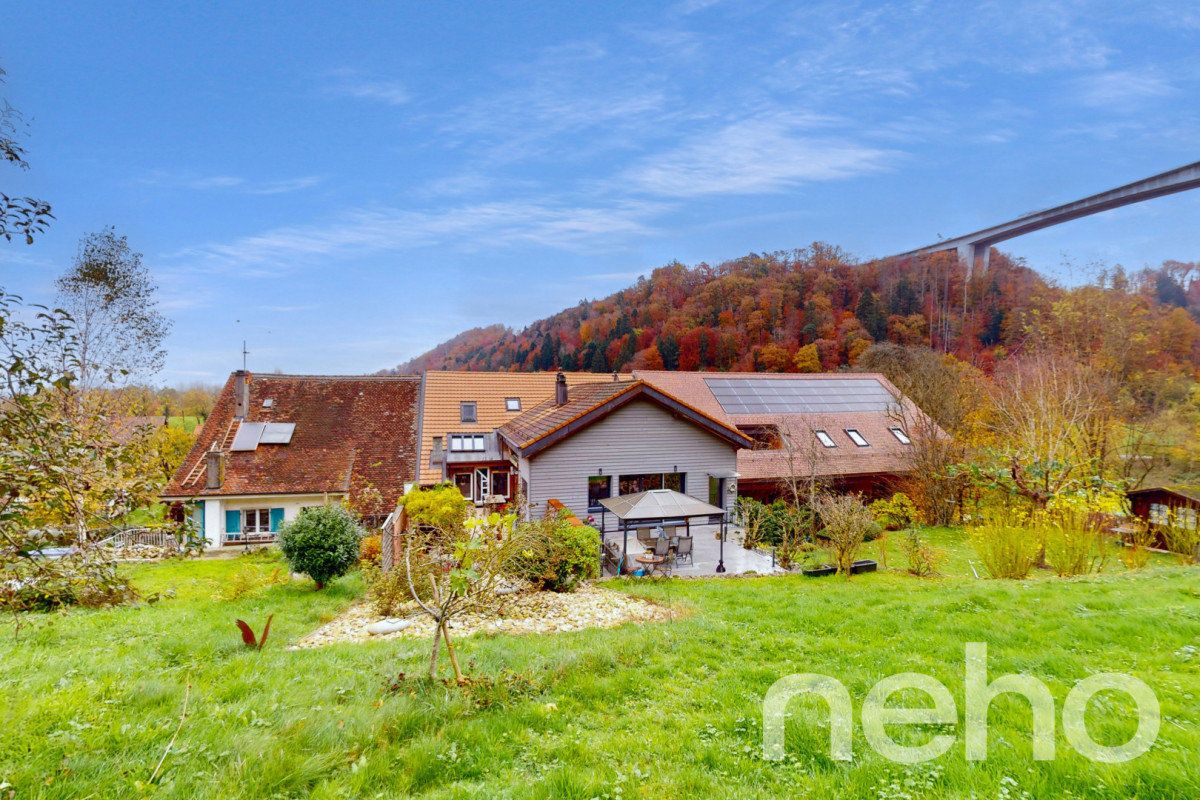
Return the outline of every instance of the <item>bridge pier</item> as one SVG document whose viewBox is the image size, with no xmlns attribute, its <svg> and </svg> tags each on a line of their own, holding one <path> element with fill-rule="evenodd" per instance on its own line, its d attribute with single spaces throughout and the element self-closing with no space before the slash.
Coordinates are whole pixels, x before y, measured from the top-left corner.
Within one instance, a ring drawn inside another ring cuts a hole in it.
<svg viewBox="0 0 1200 800">
<path fill-rule="evenodd" d="M 966 277 L 967 281 L 971 280 L 978 260 L 981 274 L 987 274 L 990 258 L 990 244 L 975 242 L 966 242 L 956 246 L 958 259 L 966 266 Z"/>
</svg>

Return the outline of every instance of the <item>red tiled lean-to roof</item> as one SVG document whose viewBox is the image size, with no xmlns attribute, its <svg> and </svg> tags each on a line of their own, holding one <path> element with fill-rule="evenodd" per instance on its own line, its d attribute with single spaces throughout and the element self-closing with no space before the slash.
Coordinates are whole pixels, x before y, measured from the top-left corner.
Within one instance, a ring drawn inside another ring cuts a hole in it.
<svg viewBox="0 0 1200 800">
<path fill-rule="evenodd" d="M 253 451 L 229 451 L 238 424 L 235 419 L 234 374 L 227 381 L 189 454 L 162 494 L 172 499 L 246 495 L 332 493 L 360 498 L 369 486 L 382 496 L 368 513 L 388 513 L 403 493 L 405 484 L 414 480 L 417 409 L 420 381 L 417 376 L 315 376 L 250 374 L 247 422 L 295 423 L 291 441 L 286 444 L 261 444 Z M 206 489 L 205 453 L 215 444 L 224 452 L 224 475 L 220 489 Z M 270 399 L 269 409 L 262 403 Z"/>
</svg>

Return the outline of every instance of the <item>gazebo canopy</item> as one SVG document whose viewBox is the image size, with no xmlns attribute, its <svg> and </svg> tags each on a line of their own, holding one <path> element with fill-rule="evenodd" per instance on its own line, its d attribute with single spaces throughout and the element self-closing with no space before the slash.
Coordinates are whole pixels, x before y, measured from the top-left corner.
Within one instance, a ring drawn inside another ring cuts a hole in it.
<svg viewBox="0 0 1200 800">
<path fill-rule="evenodd" d="M 600 504 L 623 521 L 655 519 L 665 519 L 723 515 L 726 511 L 718 507 L 673 490 L 665 489 L 655 489 L 632 494 L 602 499 Z"/>
</svg>

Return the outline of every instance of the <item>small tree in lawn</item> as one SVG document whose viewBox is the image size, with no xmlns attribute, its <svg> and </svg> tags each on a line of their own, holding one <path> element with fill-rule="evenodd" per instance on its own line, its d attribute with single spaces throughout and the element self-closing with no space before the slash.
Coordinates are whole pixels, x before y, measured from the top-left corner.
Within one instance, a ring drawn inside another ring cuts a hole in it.
<svg viewBox="0 0 1200 800">
<path fill-rule="evenodd" d="M 323 589 L 326 583 L 346 573 L 358 562 L 359 544 L 364 532 L 350 512 L 339 504 L 324 507 L 304 509 L 296 520 L 285 524 L 280 531 L 281 548 L 293 571 L 307 575 L 315 581 L 317 590 Z"/>
<path fill-rule="evenodd" d="M 410 593 L 421 610 L 433 620 L 434 626 L 429 666 L 429 678 L 436 678 L 440 644 L 444 639 L 456 681 L 463 682 L 463 675 L 449 631 L 451 621 L 462 614 L 493 610 L 501 605 L 506 596 L 497 591 L 508 584 L 505 576 L 519 571 L 518 565 L 531 549 L 532 542 L 528 539 L 530 527 L 516 524 L 516 515 L 493 515 L 457 521 L 443 515 L 440 525 L 431 524 L 428 519 L 404 532 L 404 570 Z"/>
<path fill-rule="evenodd" d="M 851 567 L 858 552 L 869 534 L 878 529 L 871 512 L 856 495 L 833 495 L 823 494 L 816 497 L 814 506 L 823 526 L 822 535 L 828 539 L 830 549 L 839 573 L 848 579 L 851 574 Z"/>
</svg>

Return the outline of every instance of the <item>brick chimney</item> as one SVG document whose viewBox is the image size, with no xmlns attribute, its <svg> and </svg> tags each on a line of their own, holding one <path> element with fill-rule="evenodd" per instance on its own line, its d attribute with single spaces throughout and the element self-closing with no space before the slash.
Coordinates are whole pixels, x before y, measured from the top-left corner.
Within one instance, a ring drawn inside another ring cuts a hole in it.
<svg viewBox="0 0 1200 800">
<path fill-rule="evenodd" d="M 244 370 L 239 370 L 234 373 L 234 378 L 235 418 L 240 419 L 244 419 L 248 416 L 249 404 L 249 386 L 250 376 L 248 372 Z"/>
<path fill-rule="evenodd" d="M 568 402 L 568 391 L 566 379 L 564 373 L 561 371 L 557 373 L 555 387 L 555 405 L 562 406 Z"/>
<path fill-rule="evenodd" d="M 218 489 L 221 487 L 223 478 L 223 453 L 216 449 L 211 449 L 206 454 L 206 489 Z"/>
</svg>

